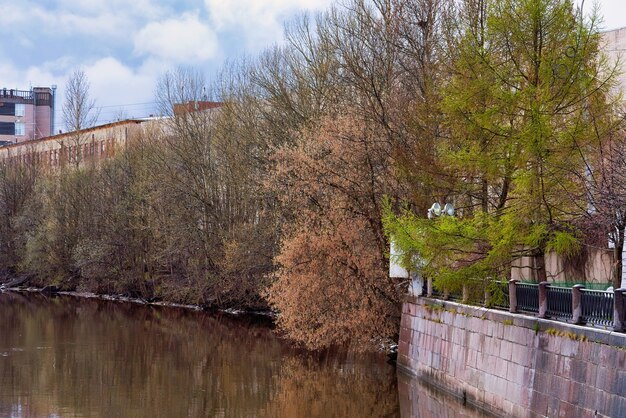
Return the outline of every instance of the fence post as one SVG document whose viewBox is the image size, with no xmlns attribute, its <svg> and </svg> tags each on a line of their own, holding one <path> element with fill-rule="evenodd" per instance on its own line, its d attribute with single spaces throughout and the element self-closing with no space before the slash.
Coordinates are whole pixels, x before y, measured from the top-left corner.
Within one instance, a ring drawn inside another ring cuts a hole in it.
<svg viewBox="0 0 626 418">
<path fill-rule="evenodd" d="M 572 289 L 572 322 L 575 324 L 583 324 L 582 315 L 582 290 L 586 287 L 581 284 L 575 284 Z"/>
<path fill-rule="evenodd" d="M 491 293 L 488 287 L 487 286 L 484 290 L 484 307 L 489 307 L 491 302 Z"/>
<path fill-rule="evenodd" d="M 469 299 L 469 289 L 467 285 L 468 284 L 463 284 L 462 291 L 462 303 L 467 303 Z"/>
<path fill-rule="evenodd" d="M 427 295 L 428 297 L 432 297 L 433 292 L 433 288 L 432 279 L 433 278 L 429 277 L 427 279 Z"/>
<path fill-rule="evenodd" d="M 509 310 L 512 314 L 517 312 L 517 298 L 516 285 L 519 280 L 515 279 L 511 279 L 510 281 L 509 279 Z"/>
<path fill-rule="evenodd" d="M 626 324 L 625 311 L 625 300 L 624 292 L 626 292 L 626 288 L 614 289 L 614 313 L 613 330 L 619 332 L 624 332 Z"/>
<path fill-rule="evenodd" d="M 548 302 L 547 294 L 548 292 L 549 282 L 545 281 L 539 283 L 538 294 L 539 292 L 539 312 L 538 314 L 539 318 L 547 318 Z"/>
</svg>

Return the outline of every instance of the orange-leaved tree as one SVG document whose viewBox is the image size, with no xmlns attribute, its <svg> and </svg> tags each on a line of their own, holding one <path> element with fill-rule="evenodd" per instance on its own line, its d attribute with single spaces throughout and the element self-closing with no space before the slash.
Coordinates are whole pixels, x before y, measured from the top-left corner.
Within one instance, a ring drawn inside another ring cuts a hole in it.
<svg viewBox="0 0 626 418">
<path fill-rule="evenodd" d="M 346 116 L 335 119 L 326 118 L 314 129 L 310 129 L 296 147 L 283 147 L 276 152 L 277 175 L 270 185 L 278 190 L 288 221 L 284 227 L 284 236 L 280 253 L 276 259 L 279 265 L 275 281 L 268 294 L 269 301 L 280 313 L 279 326 L 293 338 L 311 348 L 317 348 L 336 343 L 349 343 L 355 348 L 366 348 L 396 333 L 399 314 L 399 294 L 396 289 L 396 283 L 387 276 L 386 244 L 382 228 L 380 203 L 383 195 L 390 192 L 393 183 L 389 161 L 389 142 L 382 140 L 373 127 L 353 116 Z"/>
</svg>

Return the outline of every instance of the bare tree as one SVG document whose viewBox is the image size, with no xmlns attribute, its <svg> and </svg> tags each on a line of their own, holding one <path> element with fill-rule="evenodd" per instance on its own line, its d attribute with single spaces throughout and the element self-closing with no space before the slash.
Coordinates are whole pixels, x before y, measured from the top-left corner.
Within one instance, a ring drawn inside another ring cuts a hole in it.
<svg viewBox="0 0 626 418">
<path fill-rule="evenodd" d="M 66 84 L 65 99 L 63 106 L 63 120 L 68 131 L 76 131 L 94 126 L 98 120 L 99 114 L 95 101 L 89 96 L 90 83 L 85 73 L 82 69 L 77 69 L 70 75 Z"/>
<path fill-rule="evenodd" d="M 622 257 L 626 227 L 626 140 L 623 136 L 623 130 L 619 129 L 624 123 L 623 117 L 612 121 L 604 126 L 594 119 L 594 124 L 599 132 L 609 131 L 590 153 L 586 171 L 579 174 L 586 187 L 586 191 L 588 199 L 588 207 L 582 220 L 583 231 L 589 241 L 597 245 L 606 245 L 607 239 L 613 248 L 612 285 L 616 288 L 621 287 L 623 266 Z"/>
<path fill-rule="evenodd" d="M 81 157 L 80 152 L 82 139 L 80 131 L 87 128 L 93 127 L 97 122 L 99 115 L 99 109 L 96 108 L 95 100 L 91 98 L 89 93 L 90 83 L 85 73 L 82 69 L 77 69 L 72 72 L 66 84 L 65 99 L 62 110 L 63 114 L 63 120 L 67 131 L 73 133 L 70 146 L 67 152 L 69 156 L 69 160 L 77 165 L 80 163 Z"/>
</svg>

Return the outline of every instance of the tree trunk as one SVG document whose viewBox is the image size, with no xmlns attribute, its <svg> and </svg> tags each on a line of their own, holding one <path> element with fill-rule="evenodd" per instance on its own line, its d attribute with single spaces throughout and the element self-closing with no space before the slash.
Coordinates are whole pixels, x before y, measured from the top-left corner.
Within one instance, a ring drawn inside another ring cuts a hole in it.
<svg viewBox="0 0 626 418">
<path fill-rule="evenodd" d="M 545 250 L 539 250 L 539 252 L 535 255 L 534 260 L 535 276 L 538 282 L 540 283 L 547 280 L 547 276 L 545 260 Z"/>
</svg>

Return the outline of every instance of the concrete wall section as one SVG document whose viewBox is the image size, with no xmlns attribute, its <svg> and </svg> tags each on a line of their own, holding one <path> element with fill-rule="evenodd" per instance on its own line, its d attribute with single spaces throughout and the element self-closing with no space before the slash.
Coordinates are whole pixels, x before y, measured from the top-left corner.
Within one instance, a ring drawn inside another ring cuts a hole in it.
<svg viewBox="0 0 626 418">
<path fill-rule="evenodd" d="M 584 270 L 580 271 L 573 266 L 571 271 L 567 270 L 563 259 L 554 252 L 546 254 L 546 269 L 548 281 L 554 282 L 579 281 L 584 276 L 586 283 L 611 283 L 612 273 L 611 267 L 613 263 L 613 250 L 606 248 L 602 249 L 590 249 L 586 260 L 584 264 Z M 522 257 L 512 262 L 511 278 L 523 281 L 528 280 L 537 280 L 531 257 Z M 579 277 L 575 276 L 577 272 Z"/>
<path fill-rule="evenodd" d="M 53 134 L 51 131 L 51 126 L 52 108 L 49 106 L 37 106 L 34 110 L 34 123 L 33 130 L 34 128 L 33 136 L 29 136 L 29 139 L 38 139 L 42 138 L 47 137 Z"/>
<path fill-rule="evenodd" d="M 626 417 L 626 335 L 608 331 L 543 320 L 532 317 L 424 298 L 408 297 L 404 303 L 399 346 L 398 365 L 403 370 L 432 382 L 439 386 L 496 415 L 516 417 L 574 417 L 597 416 Z"/>
<path fill-rule="evenodd" d="M 626 27 L 608 31 L 602 33 L 602 43 L 601 48 L 607 56 L 611 64 L 614 65 L 618 62 L 618 59 L 622 59 L 620 68 L 619 69 L 620 72 L 618 80 L 618 86 L 622 88 L 626 87 L 626 73 L 624 73 L 624 52 L 626 49 Z"/>
</svg>

